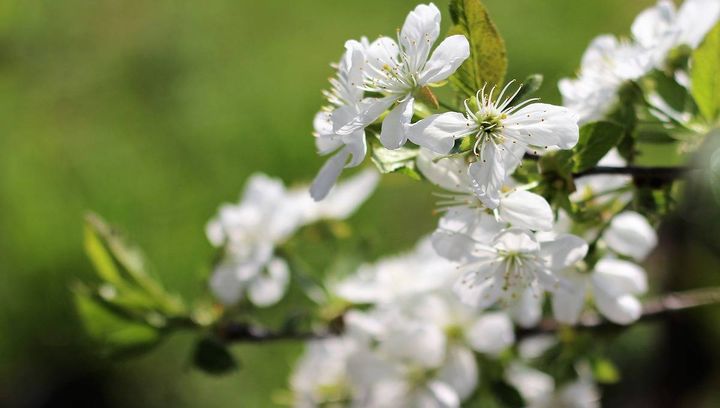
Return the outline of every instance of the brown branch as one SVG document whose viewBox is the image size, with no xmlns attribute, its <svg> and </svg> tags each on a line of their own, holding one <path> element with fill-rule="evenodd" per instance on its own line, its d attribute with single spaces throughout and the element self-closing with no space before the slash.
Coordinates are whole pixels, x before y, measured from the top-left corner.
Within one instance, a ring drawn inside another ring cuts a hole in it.
<svg viewBox="0 0 720 408">
<path fill-rule="evenodd" d="M 598 166 L 587 170 L 573 174 L 574 179 L 594 175 L 631 175 L 636 179 L 649 180 L 671 181 L 683 177 L 692 168 L 684 167 L 666 167 L 664 166 L 650 167 L 630 166 L 620 167 Z"/>
<path fill-rule="evenodd" d="M 672 293 L 654 298 L 647 301 L 643 304 L 643 311 L 639 321 L 649 321 L 667 317 L 677 312 L 686 311 L 703 306 L 720 304 L 720 287 L 712 287 Z M 621 330 L 630 326 L 617 324 L 603 318 L 598 313 L 586 313 L 574 327 L 578 330 Z M 518 332 L 518 337 L 522 338 L 534 335 L 552 333 L 560 329 L 563 325 L 552 319 L 545 319 L 536 328 L 523 329 Z"/>
<path fill-rule="evenodd" d="M 275 331 L 261 327 L 244 323 L 225 322 L 216 327 L 215 334 L 222 341 L 228 343 L 260 343 L 282 341 L 301 341 L 323 339 L 342 334 L 342 325 L 338 324 L 333 328 L 327 328 L 321 331 L 303 331 L 285 330 Z M 646 301 L 643 306 L 643 312 L 639 320 L 648 321 L 667 317 L 672 314 L 697 308 L 703 306 L 720 304 L 720 287 L 711 287 L 667 294 Z M 612 330 L 619 331 L 629 327 L 610 322 L 596 313 L 586 313 L 574 328 L 578 330 Z M 564 326 L 552 319 L 545 319 L 536 327 L 529 329 L 520 329 L 517 333 L 517 338 L 525 338 L 533 335 L 554 333 Z"/>
</svg>

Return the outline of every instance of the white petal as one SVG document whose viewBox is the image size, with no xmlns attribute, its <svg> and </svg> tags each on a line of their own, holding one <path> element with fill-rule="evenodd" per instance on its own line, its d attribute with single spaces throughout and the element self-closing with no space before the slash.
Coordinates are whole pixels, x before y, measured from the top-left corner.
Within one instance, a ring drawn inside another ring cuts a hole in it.
<svg viewBox="0 0 720 408">
<path fill-rule="evenodd" d="M 592 276 L 592 280 L 596 287 L 602 287 L 604 291 L 610 294 L 641 294 L 646 292 L 648 288 L 646 273 L 641 267 L 631 262 L 610 258 L 602 258 L 595 266 Z"/>
<path fill-rule="evenodd" d="M 560 271 L 573 265 L 583 259 L 587 253 L 588 249 L 588 244 L 581 238 L 571 234 L 563 234 L 558 236 L 555 240 L 541 243 L 541 250 L 542 256 L 548 268 L 554 271 Z"/>
<path fill-rule="evenodd" d="M 554 390 L 555 386 L 553 378 L 549 375 L 540 371 L 526 366 L 516 362 L 510 364 L 505 373 L 506 380 L 518 390 L 528 406 L 534 407 L 534 405 L 548 400 L 551 396 Z"/>
<path fill-rule="evenodd" d="M 539 287 L 539 285 L 534 285 L 525 289 L 518 300 L 512 305 L 511 312 L 514 320 L 520 327 L 527 328 L 536 326 L 542 317 L 542 291 Z"/>
<path fill-rule="evenodd" d="M 366 74 L 370 75 L 372 80 L 372 75 L 378 75 L 378 72 L 384 72 L 385 67 L 395 67 L 398 63 L 399 45 L 391 38 L 383 36 L 369 44 L 365 51 L 367 62 L 371 67 Z"/>
<path fill-rule="evenodd" d="M 631 295 L 611 296 L 601 290 L 594 290 L 595 302 L 600 313 L 611 321 L 618 324 L 629 324 L 639 319 L 642 312 L 642 305 L 636 298 Z"/>
<path fill-rule="evenodd" d="M 259 274 L 256 278 L 252 280 L 248 288 L 248 299 L 255 305 L 261 307 L 266 307 L 277 303 L 283 296 L 286 290 L 289 279 L 289 269 L 287 263 L 280 258 L 274 258 L 266 265 L 266 274 Z"/>
<path fill-rule="evenodd" d="M 631 211 L 626 211 L 614 217 L 609 227 L 604 233 L 603 238 L 610 248 L 620 254 L 630 256 L 639 261 L 643 260 L 657 244 L 657 234 L 645 217 L 638 213 Z"/>
<path fill-rule="evenodd" d="M 342 149 L 329 159 L 325 163 L 314 180 L 309 190 L 312 198 L 317 201 L 324 199 L 335 184 L 339 176 L 349 159 L 351 153 L 346 149 Z"/>
<path fill-rule="evenodd" d="M 332 112 L 320 111 L 315 115 L 313 123 L 316 148 L 320 154 L 324 155 L 334 151 L 343 145 L 342 141 L 340 136 L 334 134 L 332 122 Z"/>
<path fill-rule="evenodd" d="M 413 113 L 414 101 L 413 97 L 408 97 L 405 101 L 401 102 L 394 108 L 390 112 L 383 121 L 380 137 L 380 141 L 386 149 L 396 149 L 404 145 L 407 139 L 407 135 Z"/>
<path fill-rule="evenodd" d="M 217 218 L 212 218 L 206 225 L 205 229 L 206 235 L 209 241 L 213 246 L 218 247 L 222 246 L 225 242 L 226 238 L 222 222 Z"/>
<path fill-rule="evenodd" d="M 500 312 L 484 313 L 473 323 L 467 331 L 465 336 L 468 343 L 475 351 L 492 355 L 497 355 L 509 347 L 514 343 L 515 339 L 513 324 L 507 314 Z"/>
<path fill-rule="evenodd" d="M 480 266 L 476 270 L 482 275 L 489 278 L 475 280 L 475 275 L 469 273 L 465 275 L 454 284 L 453 291 L 457 295 L 461 302 L 469 306 L 482 309 L 490 306 L 497 302 L 502 293 L 501 282 L 496 282 L 495 275 L 504 269 L 504 264 L 500 262 L 495 262 Z"/>
<path fill-rule="evenodd" d="M 440 29 L 441 14 L 439 10 L 434 4 L 430 3 L 429 5 L 420 4 L 412 11 L 408 15 L 400 33 L 400 41 L 407 55 L 411 71 L 416 72 L 421 69 L 427 60 L 430 49 L 438 37 Z"/>
<path fill-rule="evenodd" d="M 475 162 L 471 163 L 468 169 L 468 173 L 473 182 L 474 193 L 488 208 L 493 209 L 499 205 L 500 197 L 500 192 L 506 177 L 506 171 L 502 156 L 494 143 L 487 143 L 482 153 L 481 159 Z"/>
<path fill-rule="evenodd" d="M 418 79 L 419 85 L 425 85 L 440 82 L 446 79 L 455 72 L 458 68 L 470 55 L 469 44 L 464 35 L 453 35 L 443 40 L 435 50 L 425 66 Z"/>
<path fill-rule="evenodd" d="M 541 196 L 527 191 L 520 190 L 513 192 L 501 199 L 498 209 L 501 219 L 517 227 L 543 231 L 549 231 L 553 229 L 553 224 L 554 216 L 551 208 L 547 201 Z"/>
<path fill-rule="evenodd" d="M 390 96 L 382 98 L 366 98 L 356 107 L 352 108 L 357 110 L 349 118 L 344 115 L 341 118 L 334 113 L 333 118 L 333 127 L 336 134 L 341 135 L 348 135 L 363 129 L 376 120 L 397 100 L 397 96 Z M 340 111 L 337 108 L 335 112 Z"/>
<path fill-rule="evenodd" d="M 432 394 L 432 399 L 428 401 L 427 399 L 420 399 L 410 406 L 428 408 L 460 408 L 460 399 L 455 390 L 445 383 L 438 381 L 430 381 L 427 386 Z M 391 405 L 393 408 L 398 405 Z"/>
<path fill-rule="evenodd" d="M 509 252 L 529 253 L 538 251 L 540 246 L 531 231 L 518 228 L 512 228 L 502 231 L 494 240 L 493 245 L 496 249 Z"/>
<path fill-rule="evenodd" d="M 463 158 L 445 158 L 435 161 L 439 155 L 426 148 L 421 148 L 416 163 L 419 170 L 431 183 L 446 190 L 455 192 L 464 193 L 472 192 L 471 182 L 467 172 L 467 164 Z"/>
<path fill-rule="evenodd" d="M 717 22 L 720 17 L 720 2 L 716 0 L 685 0 L 678 11 L 677 20 L 677 24 L 681 34 L 679 40 L 680 44 L 686 44 L 693 48 L 697 47 Z"/>
<path fill-rule="evenodd" d="M 577 323 L 583 308 L 585 301 L 587 289 L 587 282 L 585 277 L 577 273 L 573 273 L 564 276 L 566 284 L 561 288 L 554 292 L 552 298 L 552 308 L 555 319 L 562 323 L 569 324 L 573 324 Z"/>
<path fill-rule="evenodd" d="M 477 130 L 477 126 L 474 122 L 467 119 L 463 114 L 454 112 L 433 115 L 411 125 L 408 131 L 408 138 L 414 143 L 440 154 L 446 154 L 450 152 L 454 145 L 454 141 Z"/>
<path fill-rule="evenodd" d="M 440 371 L 437 377 L 439 381 L 449 385 L 455 392 L 460 399 L 463 400 L 470 396 L 477 386 L 478 380 L 478 369 L 475 357 L 471 351 L 464 347 L 453 347 L 449 349 L 447 358 Z"/>
<path fill-rule="evenodd" d="M 379 345 L 379 350 L 385 355 L 400 359 L 405 359 L 426 368 L 434 368 L 439 366 L 445 357 L 446 339 L 444 334 L 436 325 L 411 322 L 406 322 L 406 324 L 401 324 L 397 327 L 390 328 Z"/>
<path fill-rule="evenodd" d="M 362 163 L 367 153 L 367 144 L 364 131 L 360 131 L 347 135 L 343 136 L 342 139 L 351 155 L 351 160 L 345 167 L 355 167 Z"/>
<path fill-rule="evenodd" d="M 528 145 L 544 147 L 555 146 L 565 149 L 573 148 L 579 139 L 578 117 L 567 108 L 548 104 L 534 103 L 524 107 L 510 115 L 504 122 L 503 135 L 519 141 Z"/>
<path fill-rule="evenodd" d="M 374 191 L 380 179 L 378 172 L 372 169 L 367 169 L 348 179 L 338 184 L 334 190 L 328 195 L 326 199 L 317 204 L 319 208 L 318 212 L 320 217 L 324 219 L 346 219 L 356 211 L 367 199 Z"/>
<path fill-rule="evenodd" d="M 642 11 L 635 19 L 631 27 L 633 37 L 641 44 L 647 47 L 653 47 L 663 35 L 667 35 L 673 28 L 672 26 L 676 17 L 676 12 L 674 4 L 669 0 L 660 0 L 656 5 Z"/>
<path fill-rule="evenodd" d="M 242 299 L 244 289 L 248 282 L 238 278 L 236 271 L 236 265 L 229 262 L 222 262 L 214 271 L 209 283 L 211 291 L 220 302 L 226 305 L 231 305 L 235 304 Z"/>
</svg>

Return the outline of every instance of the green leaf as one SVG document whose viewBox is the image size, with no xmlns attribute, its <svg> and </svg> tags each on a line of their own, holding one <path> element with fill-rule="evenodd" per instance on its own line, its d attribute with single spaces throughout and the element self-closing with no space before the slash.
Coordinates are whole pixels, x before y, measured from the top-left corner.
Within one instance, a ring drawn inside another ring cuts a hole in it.
<svg viewBox="0 0 720 408">
<path fill-rule="evenodd" d="M 220 341 L 212 337 L 204 337 L 195 346 L 193 357 L 193 364 L 198 368 L 208 373 L 216 375 L 226 374 L 236 370 L 238 368 L 238 364 L 233 356 L 224 344 Z"/>
<path fill-rule="evenodd" d="M 158 280 L 148 274 L 144 257 L 138 248 L 130 244 L 113 228 L 98 216 L 94 214 L 87 214 L 84 232 L 84 242 L 86 252 L 101 279 L 119 292 L 119 298 L 130 298 L 135 302 L 145 294 L 150 303 L 154 303 L 155 307 L 164 313 L 172 315 L 178 315 L 184 313 L 185 307 L 179 298 L 166 292 Z"/>
<path fill-rule="evenodd" d="M 134 320 L 111 308 L 100 300 L 92 296 L 85 287 L 77 287 L 74 291 L 75 306 L 86 332 L 90 335 L 92 339 L 102 346 L 102 350 L 109 354 L 117 354 L 142 351 L 156 345 L 161 339 L 159 330 L 149 325 Z"/>
<path fill-rule="evenodd" d="M 581 126 L 579 140 L 573 157 L 574 165 L 573 171 L 578 172 L 586 170 L 595 166 L 598 162 L 608 151 L 619 143 L 624 134 L 624 128 L 611 122 L 594 122 Z"/>
<path fill-rule="evenodd" d="M 691 71 L 692 87 L 691 92 L 700 111 L 707 120 L 714 122 L 719 118 L 720 114 L 720 24 L 718 24 L 707 36 L 699 48 L 693 53 L 692 60 L 693 62 Z"/>
<path fill-rule="evenodd" d="M 504 42 L 491 19 L 484 4 L 479 0 L 451 0 L 450 5 L 450 11 L 453 23 L 447 35 L 463 35 L 468 39 L 470 46 L 470 56 L 450 78 L 450 82 L 468 97 L 473 95 L 486 84 L 490 86 L 501 85 L 504 80 L 507 68 L 507 55 Z"/>
<path fill-rule="evenodd" d="M 415 168 L 415 160 L 420 151 L 417 148 L 403 147 L 394 150 L 390 150 L 383 147 L 378 140 L 373 139 L 371 142 L 372 150 L 371 159 L 381 173 L 385 174 L 395 172 L 399 172 L 404 173 L 418 180 L 422 178 Z"/>
<path fill-rule="evenodd" d="M 592 360 L 592 366 L 593 376 L 598 383 L 603 384 L 610 384 L 617 383 L 620 379 L 620 374 L 617 368 L 612 361 L 604 358 L 596 358 Z"/>
</svg>

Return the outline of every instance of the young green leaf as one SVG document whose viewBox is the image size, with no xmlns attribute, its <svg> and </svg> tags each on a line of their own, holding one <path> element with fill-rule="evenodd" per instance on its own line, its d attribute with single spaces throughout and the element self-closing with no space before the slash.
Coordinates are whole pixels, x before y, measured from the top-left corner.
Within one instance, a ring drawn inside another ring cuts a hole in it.
<svg viewBox="0 0 720 408">
<path fill-rule="evenodd" d="M 713 122 L 717 121 L 720 115 L 720 25 L 719 23 L 707 36 L 699 48 L 693 53 L 692 60 L 693 62 L 691 71 L 692 87 L 691 92 L 700 111 L 707 120 Z"/>
<path fill-rule="evenodd" d="M 419 149 L 415 149 L 407 147 L 403 147 L 393 150 L 386 149 L 376 140 L 371 140 L 371 145 L 372 149 L 371 158 L 373 162 L 381 173 L 385 174 L 393 172 L 400 172 L 418 180 L 422 178 L 415 168 L 415 159 L 419 153 Z"/>
<path fill-rule="evenodd" d="M 611 149 L 619 143 L 624 133 L 624 128 L 611 122 L 601 122 L 589 123 L 581 127 L 579 139 L 573 159 L 574 163 L 573 171 L 580 172 L 595 166 L 602 157 Z"/>
<path fill-rule="evenodd" d="M 452 84 L 468 97 L 473 95 L 486 84 L 490 86 L 503 84 L 507 68 L 507 55 L 504 42 L 497 30 L 481 0 L 451 0 L 450 5 L 450 12 L 454 25 L 449 29 L 448 36 L 462 34 L 468 39 L 470 46 L 470 56 L 450 79 Z"/>
<path fill-rule="evenodd" d="M 74 291 L 76 309 L 86 331 L 102 348 L 103 352 L 113 355 L 142 351 L 156 345 L 161 339 L 159 330 L 147 324 L 142 323 L 112 309 L 100 300 L 92 296 L 85 287 L 77 287 Z"/>
</svg>

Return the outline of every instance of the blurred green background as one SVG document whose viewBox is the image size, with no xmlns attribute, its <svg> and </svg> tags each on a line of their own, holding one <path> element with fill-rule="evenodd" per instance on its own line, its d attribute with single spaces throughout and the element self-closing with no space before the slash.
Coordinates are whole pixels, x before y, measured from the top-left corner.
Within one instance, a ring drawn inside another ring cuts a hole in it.
<svg viewBox="0 0 720 408">
<path fill-rule="evenodd" d="M 156 407 L 271 407 L 272 394 L 286 386 L 288 371 L 301 348 L 298 344 L 234 347 L 244 369 L 227 377 L 210 377 L 191 369 L 188 356 L 194 338 L 179 334 L 147 356 L 111 362 L 98 357 L 78 323 L 68 288 L 73 279 L 93 276 L 82 250 L 81 231 L 83 212 L 93 209 L 120 227 L 143 247 L 166 286 L 189 298 L 202 294 L 212 252 L 202 229 L 222 201 L 235 201 L 248 175 L 259 170 L 291 182 L 309 181 L 324 160 L 315 155 L 310 120 L 322 102 L 320 90 L 326 88 L 330 62 L 338 60 L 345 39 L 394 33 L 417 0 L 223 1 L 35 1 L 3 0 L 0 13 L 0 406 L 21 407 L 71 406 Z M 546 101 L 559 103 L 556 80 L 573 73 L 589 40 L 598 33 L 627 33 L 634 15 L 651 1 L 603 0 L 486 0 L 488 6 L 507 44 L 510 62 L 509 77 L 520 78 L 539 71 L 547 80 L 540 94 Z M 366 239 L 373 257 L 410 247 L 419 236 L 432 230 L 435 220 L 430 216 L 433 200 L 427 188 L 402 176 L 385 177 L 378 192 L 350 222 L 356 233 Z M 436 3 L 445 11 L 446 1 Z"/>
</svg>

